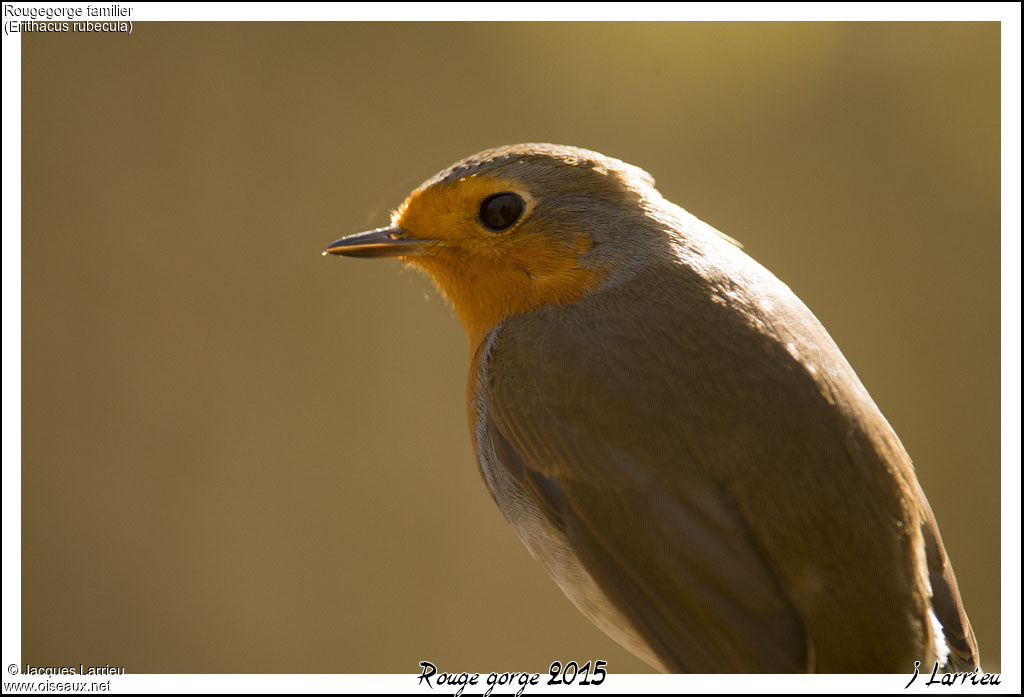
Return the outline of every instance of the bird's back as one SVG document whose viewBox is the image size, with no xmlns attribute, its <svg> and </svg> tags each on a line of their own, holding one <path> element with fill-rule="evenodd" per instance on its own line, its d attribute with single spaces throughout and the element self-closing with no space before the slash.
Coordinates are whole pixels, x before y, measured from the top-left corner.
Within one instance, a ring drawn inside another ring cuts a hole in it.
<svg viewBox="0 0 1024 697">
<path fill-rule="evenodd" d="M 586 615 L 657 666 L 685 672 L 910 672 L 915 660 L 943 662 L 941 645 L 948 645 L 954 667 L 977 666 L 977 651 L 933 517 L 902 445 L 822 326 L 786 286 L 729 242 L 698 230 L 673 240 L 644 267 L 570 305 L 545 307 L 504 320 L 481 345 L 471 375 L 471 413 L 480 463 L 496 501 L 532 551 Z M 946 634 L 938 641 L 932 612 Z"/>
</svg>

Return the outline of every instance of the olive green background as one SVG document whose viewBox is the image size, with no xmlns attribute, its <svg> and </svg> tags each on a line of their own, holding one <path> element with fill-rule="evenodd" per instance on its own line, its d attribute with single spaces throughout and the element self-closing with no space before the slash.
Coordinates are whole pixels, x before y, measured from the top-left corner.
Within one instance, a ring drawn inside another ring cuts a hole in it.
<svg viewBox="0 0 1024 697">
<path fill-rule="evenodd" d="M 913 456 L 951 555 L 987 670 L 1000 665 L 999 252 L 999 27 L 996 23 L 842 24 L 136 23 L 133 34 L 23 35 L 23 327 L 23 662 L 44 665 L 113 663 L 131 672 L 416 672 L 422 658 L 447 671 L 545 671 L 551 660 L 607 659 L 611 673 L 649 670 L 584 619 L 533 561 L 497 511 L 476 469 L 465 419 L 466 344 L 458 321 L 426 279 L 392 261 L 321 258 L 321 248 L 343 234 L 382 225 L 407 192 L 447 164 L 489 146 L 544 140 L 590 148 L 646 168 L 667 197 L 745 244 L 746 250 L 791 286 L 830 330 Z"/>
</svg>

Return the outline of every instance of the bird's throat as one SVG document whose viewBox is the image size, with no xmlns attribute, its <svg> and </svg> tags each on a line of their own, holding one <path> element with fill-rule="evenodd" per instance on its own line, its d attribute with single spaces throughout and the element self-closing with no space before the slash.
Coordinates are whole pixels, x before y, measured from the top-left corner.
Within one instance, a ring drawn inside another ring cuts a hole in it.
<svg viewBox="0 0 1024 697">
<path fill-rule="evenodd" d="M 574 303 L 598 285 L 611 269 L 595 269 L 582 264 L 578 258 L 590 247 L 590 240 L 583 234 L 578 236 L 576 249 L 569 253 L 540 237 L 517 246 L 512 256 L 485 258 L 466 254 L 457 249 L 440 249 L 431 254 L 407 260 L 428 274 L 457 313 L 466 332 L 471 356 L 489 332 L 507 317 L 527 312 L 542 306 Z"/>
</svg>

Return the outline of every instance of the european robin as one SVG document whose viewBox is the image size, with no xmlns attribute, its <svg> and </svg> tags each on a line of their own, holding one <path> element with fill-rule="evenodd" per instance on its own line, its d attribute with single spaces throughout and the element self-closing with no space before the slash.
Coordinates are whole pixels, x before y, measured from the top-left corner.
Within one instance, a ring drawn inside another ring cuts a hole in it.
<svg viewBox="0 0 1024 697">
<path fill-rule="evenodd" d="M 414 190 L 393 214 L 390 226 L 337 239 L 324 254 L 397 258 L 426 272 L 455 309 L 467 333 L 471 358 L 467 394 L 469 424 L 481 473 L 498 507 L 534 557 L 584 615 L 626 648 L 658 669 L 673 672 L 770 672 L 909 673 L 916 662 L 967 671 L 979 665 L 978 650 L 937 525 L 904 447 L 826 330 L 790 289 L 727 237 L 661 196 L 646 171 L 595 152 L 551 144 L 522 144 L 483 151 L 449 167 Z"/>
</svg>

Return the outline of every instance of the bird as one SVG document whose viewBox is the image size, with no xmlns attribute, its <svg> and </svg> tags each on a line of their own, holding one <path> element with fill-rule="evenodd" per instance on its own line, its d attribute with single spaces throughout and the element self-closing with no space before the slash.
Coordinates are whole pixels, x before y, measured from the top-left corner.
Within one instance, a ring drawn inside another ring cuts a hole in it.
<svg viewBox="0 0 1024 697">
<path fill-rule="evenodd" d="M 644 169 L 590 150 L 546 143 L 528 143 L 487 149 L 451 165 L 419 186 L 395 209 L 387 226 L 337 239 L 322 254 L 396 259 L 429 275 L 463 324 L 469 345 L 467 416 L 480 473 L 495 503 L 531 554 L 584 616 L 651 667 L 673 673 L 908 673 L 921 664 L 965 672 L 980 667 L 979 651 L 939 529 L 907 451 L 828 332 L 800 299 L 735 241 L 662 196 Z"/>
</svg>

